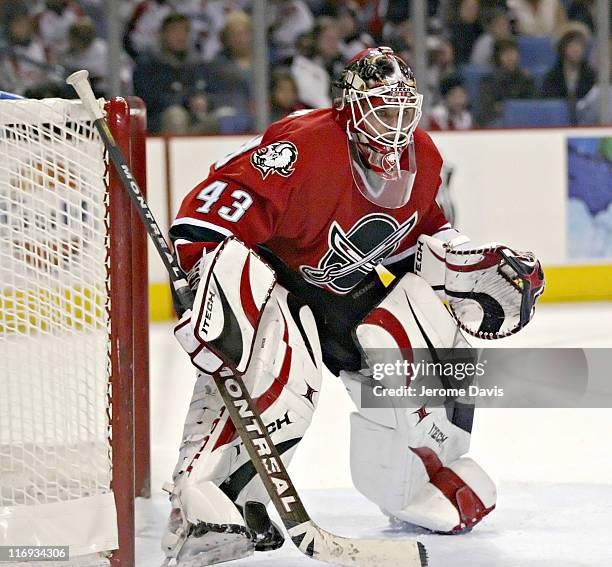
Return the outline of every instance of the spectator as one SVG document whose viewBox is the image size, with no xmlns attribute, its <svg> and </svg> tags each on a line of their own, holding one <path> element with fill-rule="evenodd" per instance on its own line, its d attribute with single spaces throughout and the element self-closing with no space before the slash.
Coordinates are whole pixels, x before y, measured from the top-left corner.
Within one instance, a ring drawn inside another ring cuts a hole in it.
<svg viewBox="0 0 612 567">
<path fill-rule="evenodd" d="M 62 98 L 66 96 L 66 91 L 65 86 L 54 82 L 47 82 L 42 85 L 27 89 L 24 93 L 24 97 L 28 99 Z"/>
<path fill-rule="evenodd" d="M 570 107 L 570 118 L 572 123 L 576 123 L 576 104 L 578 100 L 585 96 L 594 85 L 596 78 L 593 70 L 586 59 L 586 45 L 589 35 L 588 29 L 584 24 L 577 22 L 570 22 L 565 26 L 560 34 L 557 44 L 558 59 L 556 63 L 550 71 L 545 75 L 542 87 L 542 96 L 546 98 L 560 98 L 567 99 Z"/>
<path fill-rule="evenodd" d="M 559 0 L 507 0 L 507 5 L 517 25 L 517 30 L 521 35 L 536 36 L 545 36 L 552 37 L 555 33 L 566 21 L 566 15 L 564 7 Z"/>
<path fill-rule="evenodd" d="M 106 96 L 108 68 L 107 55 L 108 51 L 106 41 L 96 36 L 95 26 L 89 17 L 83 17 L 71 25 L 69 29 L 69 43 L 67 51 L 63 54 L 62 61 L 69 73 L 82 69 L 87 69 L 90 74 L 90 79 L 93 88 L 98 96 Z"/>
<path fill-rule="evenodd" d="M 430 99 L 433 103 L 439 102 L 440 96 L 440 86 L 442 79 L 456 71 L 454 56 L 454 51 L 451 41 L 444 37 L 431 36 L 427 39 L 428 53 L 427 88 Z"/>
<path fill-rule="evenodd" d="M 35 33 L 33 20 L 27 12 L 16 11 L 7 23 L 5 32 L 10 48 L 2 58 L 0 69 L 0 80 L 1 88 L 22 96 L 27 89 L 39 88 L 52 81 L 49 76 L 51 71 L 44 46 L 39 36 Z M 55 77 L 56 81 L 60 77 Z"/>
<path fill-rule="evenodd" d="M 412 26 L 409 16 L 408 4 L 406 2 L 406 9 L 399 10 L 395 9 L 390 5 L 386 14 L 386 19 L 382 31 L 382 40 L 377 43 L 389 44 L 397 41 L 400 42 L 402 41 L 408 44 L 412 42 L 413 37 Z"/>
<path fill-rule="evenodd" d="M 472 116 L 468 108 L 469 104 L 467 92 L 463 84 L 463 80 L 457 72 L 446 77 L 441 81 L 440 91 L 444 99 L 432 108 L 429 117 L 429 130 L 459 130 L 470 129 L 472 126 Z"/>
<path fill-rule="evenodd" d="M 595 83 L 585 97 L 578 101 L 577 106 L 577 118 L 578 124 L 585 125 L 594 125 L 599 123 L 600 113 L 600 105 L 601 89 L 599 84 Z M 609 83 L 604 90 L 604 96 L 607 96 L 609 100 L 609 108 L 612 109 L 612 87 Z M 612 37 L 608 43 L 610 55 L 610 76 L 612 76 Z"/>
<path fill-rule="evenodd" d="M 104 0 L 78 0 L 85 13 L 89 17 L 93 23 L 96 31 L 96 36 L 103 38 L 107 37 L 106 18 L 104 3 L 105 4 Z M 125 22 L 125 18 L 122 17 L 120 9 L 121 24 Z"/>
<path fill-rule="evenodd" d="M 409 19 L 411 15 L 409 2 L 402 0 L 388 0 L 388 6 L 387 11 L 385 17 L 388 22 L 394 23 L 398 23 Z"/>
<path fill-rule="evenodd" d="M 352 2 L 348 2 L 339 8 L 336 18 L 338 30 L 341 42 L 340 49 L 342 55 L 345 61 L 349 61 L 360 52 L 369 47 L 374 47 L 373 37 L 361 31 L 358 16 L 359 15 L 358 6 Z"/>
<path fill-rule="evenodd" d="M 202 59 L 207 62 L 211 61 L 221 52 L 222 46 L 220 37 L 225 24 L 227 15 L 233 11 L 244 10 L 252 4 L 252 0 L 170 0 L 175 9 L 189 18 L 191 25 L 191 41 Z"/>
<path fill-rule="evenodd" d="M 595 29 L 594 22 L 596 18 L 596 0 L 573 0 L 569 6 L 567 14 L 569 21 L 577 21 L 585 24 L 592 33 Z"/>
<path fill-rule="evenodd" d="M 289 72 L 284 70 L 276 70 L 272 76 L 270 96 L 271 108 L 271 122 L 276 121 L 281 119 L 293 112 L 305 108 L 299 101 L 298 96 L 297 87 L 293 78 Z"/>
<path fill-rule="evenodd" d="M 215 80 L 211 82 L 211 96 L 216 96 L 216 100 L 232 106 L 238 114 L 246 116 L 251 114 L 251 88 L 253 84 L 252 53 L 253 34 L 252 29 L 252 21 L 249 15 L 242 11 L 233 11 L 227 15 L 225 25 L 221 33 L 222 52 L 211 62 L 210 68 Z"/>
<path fill-rule="evenodd" d="M 208 105 L 201 100 L 206 96 L 206 83 L 202 65 L 189 48 L 189 38 L 190 26 L 189 21 L 183 14 L 171 13 L 162 22 L 160 32 L 160 45 L 158 50 L 143 55 L 137 61 L 133 77 L 135 94 L 143 99 L 147 105 L 149 130 L 153 132 L 182 130 L 189 121 L 189 114 L 192 109 L 200 109 Z"/>
<path fill-rule="evenodd" d="M 168 0 L 142 0 L 136 5 L 126 26 L 123 43 L 125 51 L 135 60 L 138 56 L 149 51 L 154 50 L 159 40 L 159 32 L 161 24 L 167 16 L 174 11 Z"/>
<path fill-rule="evenodd" d="M 493 59 L 494 63 L 493 72 L 482 77 L 478 98 L 475 105 L 475 120 L 479 126 L 497 126 L 502 114 L 503 102 L 508 99 L 526 99 L 535 97 L 534 79 L 520 68 L 520 57 L 516 41 L 512 39 L 503 39 L 495 42 Z"/>
<path fill-rule="evenodd" d="M 297 39 L 300 35 L 310 32 L 314 25 L 314 18 L 307 4 L 302 0 L 278 0 L 270 3 L 273 10 L 273 22 L 271 34 L 272 43 L 275 51 L 274 56 L 275 60 L 281 61 L 290 59 L 295 53 L 295 48 Z"/>
<path fill-rule="evenodd" d="M 312 33 L 303 35 L 298 41 L 297 44 L 298 51 L 292 60 L 290 71 L 297 88 L 299 100 L 311 108 L 318 108 L 330 106 L 332 101 L 330 96 L 331 84 L 330 78 L 326 70 L 318 64 L 313 61 L 312 56 L 314 52 L 314 38 Z"/>
<path fill-rule="evenodd" d="M 25 0 L 4 0 L 0 2 L 0 22 L 4 26 L 17 15 L 25 14 L 29 14 L 28 6 Z M 6 30 L 2 30 L 3 36 Z"/>
<path fill-rule="evenodd" d="M 230 107 L 220 107 L 214 110 L 206 95 L 202 94 L 191 99 L 189 105 L 187 113 L 182 112 L 169 121 L 173 126 L 175 133 L 192 134 L 207 134 L 218 133 L 220 129 L 220 119 L 225 116 L 234 116 L 235 110 Z"/>
<path fill-rule="evenodd" d="M 338 28 L 335 20 L 330 18 L 320 18 L 315 27 L 314 33 L 315 41 L 315 61 L 323 67 L 327 72 L 332 81 L 339 77 L 344 68 L 345 64 L 341 51 L 341 46 Z"/>
<path fill-rule="evenodd" d="M 495 10 L 488 13 L 486 17 L 486 31 L 476 41 L 472 51 L 470 60 L 471 64 L 476 65 L 484 69 L 490 70 L 492 66 L 493 47 L 496 40 L 503 39 L 511 39 L 512 36 L 509 18 L 504 10 Z"/>
<path fill-rule="evenodd" d="M 482 25 L 479 20 L 479 0 L 461 0 L 457 19 L 450 25 L 451 40 L 454 50 L 456 64 L 469 62 L 472 50 L 476 41 L 483 31 Z"/>
<path fill-rule="evenodd" d="M 68 34 L 70 26 L 80 18 L 86 15 L 79 3 L 73 0 L 46 0 L 41 8 L 35 12 L 35 22 L 42 41 L 49 54 L 49 57 L 54 61 L 58 58 L 60 53 L 64 52 L 68 47 Z"/>
<path fill-rule="evenodd" d="M 333 19 L 328 17 L 320 17 L 312 33 L 302 36 L 298 42 L 300 47 L 298 54 L 294 57 L 291 66 L 291 73 L 297 87 L 300 101 L 309 107 L 316 108 L 331 106 L 331 88 L 332 80 L 338 68 L 342 68 L 343 60 L 340 51 L 340 44 L 337 30 L 335 28 Z"/>
</svg>

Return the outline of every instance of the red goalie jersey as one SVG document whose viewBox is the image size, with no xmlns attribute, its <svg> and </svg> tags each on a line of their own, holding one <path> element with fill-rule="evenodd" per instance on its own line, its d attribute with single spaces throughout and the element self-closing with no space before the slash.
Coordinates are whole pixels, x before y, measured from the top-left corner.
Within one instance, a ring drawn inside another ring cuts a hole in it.
<svg viewBox="0 0 612 567">
<path fill-rule="evenodd" d="M 414 132 L 416 172 L 410 199 L 405 206 L 395 209 L 385 209 L 368 201 L 356 187 L 350 162 L 351 158 L 346 134 L 335 120 L 331 108 L 293 115 L 272 125 L 264 134 L 212 166 L 209 177 L 191 191 L 184 200 L 170 233 L 183 270 L 189 271 L 202 254 L 202 248 L 210 249 L 232 233 L 252 248 L 262 244 L 308 282 L 337 294 L 347 294 L 384 258 L 386 265 L 407 256 L 412 252 L 419 234 L 433 234 L 448 223 L 435 201 L 440 181 L 441 158 L 429 136 L 419 128 Z"/>
<path fill-rule="evenodd" d="M 382 208 L 367 199 L 359 190 L 355 182 L 346 132 L 336 120 L 332 108 L 297 113 L 271 125 L 262 137 L 256 138 L 211 167 L 209 177 L 193 189 L 185 198 L 170 232 L 181 267 L 187 273 L 202 256 L 203 249 L 211 250 L 228 235 L 234 234 L 247 245 L 259 251 L 276 268 L 280 283 L 311 306 L 319 323 L 325 351 L 325 334 L 330 333 L 351 352 L 350 328 L 380 300 L 385 291 L 373 272 L 376 264 L 382 261 L 397 275 L 408 270 L 419 234 L 433 234 L 449 224 L 434 199 L 440 183 L 441 157 L 429 136 L 418 128 L 414 133 L 414 150 L 411 157 L 417 164 L 410 197 L 406 205 L 393 209 Z M 339 367 L 355 366 L 345 360 Z M 408 159 L 408 152 L 404 152 L 401 160 Z"/>
</svg>

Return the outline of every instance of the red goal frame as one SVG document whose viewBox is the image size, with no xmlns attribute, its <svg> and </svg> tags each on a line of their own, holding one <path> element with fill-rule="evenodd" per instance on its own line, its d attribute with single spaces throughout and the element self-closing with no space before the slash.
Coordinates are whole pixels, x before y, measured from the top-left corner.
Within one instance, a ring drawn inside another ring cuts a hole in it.
<svg viewBox="0 0 612 567">
<path fill-rule="evenodd" d="M 110 398 L 110 432 L 112 452 L 112 487 L 116 502 L 119 548 L 111 554 L 112 567 L 135 567 L 135 526 L 134 497 L 139 496 L 150 497 L 149 388 L 148 293 L 147 238 L 145 230 L 112 165 L 108 163 L 108 191 L 109 233 L 110 241 L 108 274 L 110 278 L 111 361 Z M 126 158 L 142 191 L 146 196 L 146 109 L 141 99 L 115 97 L 105 104 L 107 120 L 114 137 Z"/>
</svg>

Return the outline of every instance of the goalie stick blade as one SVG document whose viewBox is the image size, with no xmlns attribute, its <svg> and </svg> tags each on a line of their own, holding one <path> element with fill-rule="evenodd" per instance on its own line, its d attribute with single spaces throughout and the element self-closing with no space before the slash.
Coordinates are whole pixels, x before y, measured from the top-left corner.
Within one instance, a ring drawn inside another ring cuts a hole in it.
<svg viewBox="0 0 612 567">
<path fill-rule="evenodd" d="M 341 537 L 327 532 L 319 527 L 310 520 L 295 526 L 288 530 L 293 542 L 301 552 L 317 560 L 339 566 L 356 567 L 426 567 L 428 563 L 426 550 L 423 544 L 414 540 L 406 539 L 357 539 Z"/>
</svg>

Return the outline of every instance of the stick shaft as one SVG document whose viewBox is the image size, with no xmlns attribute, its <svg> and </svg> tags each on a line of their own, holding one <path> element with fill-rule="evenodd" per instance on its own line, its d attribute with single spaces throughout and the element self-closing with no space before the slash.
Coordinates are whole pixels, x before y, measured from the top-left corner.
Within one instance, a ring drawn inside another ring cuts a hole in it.
<svg viewBox="0 0 612 567">
<path fill-rule="evenodd" d="M 190 309 L 193 302 L 193 294 L 187 283 L 175 257 L 172 253 L 167 242 L 148 205 L 136 180 L 121 151 L 113 137 L 104 118 L 97 118 L 94 123 L 101 137 L 122 184 L 128 193 L 141 218 L 144 225 L 153 242 L 173 284 L 179 302 L 183 310 Z"/>
<path fill-rule="evenodd" d="M 258 410 L 241 377 L 234 374 L 227 367 L 213 374 L 213 378 L 221 394 L 231 419 L 250 457 L 255 469 L 263 483 L 286 528 L 290 529 L 296 525 L 311 520 L 307 513 L 277 449 L 270 436 Z"/>
</svg>

